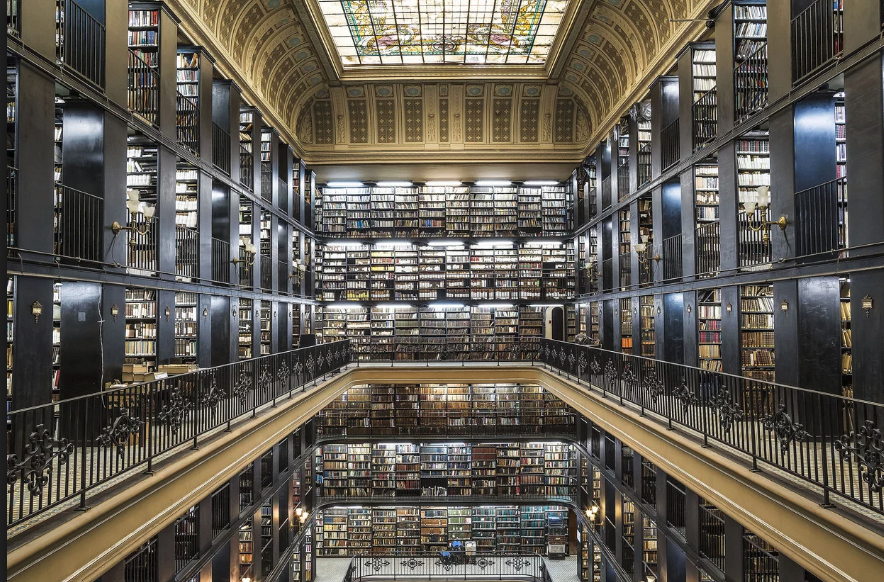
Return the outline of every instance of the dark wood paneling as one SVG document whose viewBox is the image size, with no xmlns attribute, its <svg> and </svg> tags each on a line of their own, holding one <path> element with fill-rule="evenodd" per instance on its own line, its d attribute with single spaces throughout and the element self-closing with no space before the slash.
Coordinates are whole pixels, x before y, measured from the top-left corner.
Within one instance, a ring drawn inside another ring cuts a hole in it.
<svg viewBox="0 0 884 582">
<path fill-rule="evenodd" d="M 741 371 L 740 346 L 740 332 L 739 309 L 740 303 L 739 288 L 735 286 L 721 287 L 722 309 L 722 343 L 721 350 L 723 371 L 726 373 L 739 375 Z M 729 313 L 727 309 L 728 305 L 732 306 Z"/>
<path fill-rule="evenodd" d="M 121 185 L 126 184 L 127 174 L 127 150 L 126 145 L 127 127 L 124 121 L 111 115 L 104 115 L 103 166 L 104 179 L 102 191 L 93 193 L 104 197 L 104 224 L 109 226 L 115 221 L 126 225 L 127 217 L 126 200 Z M 103 237 L 105 252 L 105 262 L 125 265 L 127 261 L 127 254 L 124 236 L 115 242 L 113 233 L 107 227 L 103 232 Z M 67 155 L 67 143 L 65 143 L 65 155 Z"/>
<path fill-rule="evenodd" d="M 212 364 L 212 348 L 213 344 L 212 323 L 211 310 L 212 312 L 212 296 L 208 294 L 200 294 L 198 304 L 198 321 L 197 332 L 198 336 L 197 340 L 198 358 L 197 364 L 201 367 L 210 367 Z"/>
<path fill-rule="evenodd" d="M 236 309 L 236 299 L 219 296 L 211 296 L 211 366 L 223 365 L 236 360 L 236 330 L 232 328 L 231 320 L 235 321 L 231 315 Z"/>
<path fill-rule="evenodd" d="M 681 193 L 680 212 L 681 223 L 678 231 L 682 233 L 682 276 L 686 278 L 691 277 L 695 274 L 695 244 L 694 240 L 696 219 L 695 202 L 695 187 L 693 171 L 685 171 L 680 174 L 680 189 Z"/>
<path fill-rule="evenodd" d="M 53 283 L 51 279 L 43 279 L 20 276 L 16 278 L 14 326 L 12 408 L 19 409 L 49 403 L 52 399 L 51 387 L 52 379 Z M 42 314 L 37 320 L 32 313 L 32 305 L 38 300 L 42 307 Z"/>
<path fill-rule="evenodd" d="M 158 160 L 157 192 L 158 196 L 157 213 L 159 220 L 157 224 L 159 235 L 156 242 L 157 250 L 158 268 L 162 279 L 174 279 L 176 270 L 176 166 L 177 156 L 168 148 L 159 145 L 158 152 L 159 162 Z"/>
<path fill-rule="evenodd" d="M 174 357 L 175 353 L 174 341 L 175 311 L 175 293 L 172 291 L 159 290 L 157 293 L 157 356 L 158 364 L 169 364 Z M 167 308 L 169 313 L 168 318 L 166 315 Z"/>
<path fill-rule="evenodd" d="M 60 381 L 60 398 L 66 399 L 93 393 L 99 391 L 103 381 L 102 358 L 102 345 L 123 345 L 123 323 L 125 315 L 125 303 L 119 303 L 120 313 L 117 318 L 119 324 L 119 333 L 108 336 L 102 333 L 102 286 L 96 283 L 64 282 L 61 288 L 61 315 L 60 324 L 63 337 L 59 351 Z"/>
<path fill-rule="evenodd" d="M 56 57 L 55 22 L 56 0 L 27 0 L 19 2 L 20 18 L 20 29 L 22 42 L 31 49 L 48 60 L 53 62 Z M 20 112 L 21 103 L 17 104 Z"/>
<path fill-rule="evenodd" d="M 666 360 L 666 330 L 667 328 L 666 321 L 663 315 L 664 309 L 664 301 L 662 293 L 654 296 L 655 324 L 655 341 L 656 339 L 655 354 L 656 359 Z"/>
<path fill-rule="evenodd" d="M 662 244 L 664 228 L 663 227 L 663 191 L 662 187 L 655 187 L 651 193 L 652 223 L 653 235 L 652 248 L 649 249 L 649 256 L 662 256 L 663 249 Z M 652 261 L 651 270 L 654 280 L 657 281 L 661 280 L 663 276 L 661 261 Z"/>
<path fill-rule="evenodd" d="M 794 104 L 794 187 L 797 192 L 836 179 L 836 154 L 834 101 L 832 92 L 819 92 L 811 95 Z M 772 171 L 777 171 L 786 163 L 787 157 L 774 157 L 773 148 L 780 143 L 774 140 L 780 137 L 779 132 L 774 133 L 775 129 L 784 129 L 789 126 L 784 123 L 772 127 L 771 145 L 772 149 L 772 157 L 771 161 Z"/>
<path fill-rule="evenodd" d="M 126 109 L 127 104 L 128 78 L 128 5 L 124 2 L 116 2 L 109 0 L 87 0 L 95 3 L 96 7 L 94 14 L 105 27 L 105 52 L 103 62 L 105 69 L 105 93 L 109 99 Z M 24 0 L 23 4 L 30 0 Z"/>
<path fill-rule="evenodd" d="M 619 317 L 615 317 L 616 304 L 616 300 L 608 300 L 602 302 L 602 313 L 600 325 L 601 327 L 601 339 L 603 348 L 609 350 L 614 350 L 615 346 L 614 339 L 619 331 Z"/>
<path fill-rule="evenodd" d="M 684 299 L 682 293 L 665 294 L 663 298 L 664 304 L 663 314 L 665 323 L 664 352 L 666 361 L 680 364 L 684 363 Z"/>
<path fill-rule="evenodd" d="M 841 394 L 841 373 L 840 350 L 841 345 L 840 294 L 839 278 L 835 277 L 802 278 L 798 282 L 798 349 L 788 350 L 789 345 L 782 346 L 789 351 L 797 353 L 799 360 L 799 369 L 800 387 L 828 393 Z M 792 313 L 791 305 L 788 313 Z"/>
<path fill-rule="evenodd" d="M 683 325 L 684 363 L 685 365 L 697 367 L 699 365 L 698 358 L 697 308 L 696 295 L 696 291 L 683 292 L 683 300 L 685 307 Z"/>
<path fill-rule="evenodd" d="M 853 370 L 854 397 L 884 404 L 884 384 L 881 380 L 884 376 L 884 351 L 881 344 L 884 333 L 884 269 L 869 272 L 855 273 L 851 274 L 851 315 Z M 867 312 L 862 309 L 863 298 L 867 296 L 872 299 L 872 309 Z"/>
<path fill-rule="evenodd" d="M 738 198 L 736 156 L 736 147 L 734 142 L 729 142 L 720 148 L 718 158 L 719 186 L 719 201 L 720 255 L 721 271 L 726 272 L 737 268 L 739 260 L 737 252 L 738 242 Z"/>
<path fill-rule="evenodd" d="M 844 0 L 844 49 L 847 54 L 878 38 L 881 33 L 882 13 L 881 15 L 882 6 L 880 1 L 868 0 Z"/>
<path fill-rule="evenodd" d="M 161 9 L 160 15 L 159 84 L 159 127 L 162 133 L 171 140 L 177 140 L 177 131 L 176 127 L 177 117 L 176 105 L 177 87 L 177 53 L 178 27 L 176 19 L 165 9 Z"/>
<path fill-rule="evenodd" d="M 782 58 L 770 58 L 768 63 L 769 97 L 771 103 L 790 93 L 792 86 L 791 78 L 792 72 L 791 53 L 791 10 L 788 2 L 781 0 L 767 3 L 767 15 L 768 25 L 767 29 L 768 49 L 768 55 L 782 55 Z"/>
<path fill-rule="evenodd" d="M 770 230 L 772 256 L 774 260 L 795 256 L 795 246 L 796 234 L 794 193 L 799 189 L 797 172 L 802 172 L 808 162 L 798 160 L 799 156 L 806 154 L 807 146 L 803 145 L 804 132 L 798 135 L 791 111 L 788 108 L 771 117 L 769 124 L 770 133 L 771 195 L 771 221 L 785 215 L 789 223 L 785 231 L 773 226 Z M 832 140 L 826 142 L 831 158 L 825 160 L 817 159 L 819 164 L 831 162 L 830 170 L 834 175 L 835 167 L 834 118 L 832 118 Z"/>
<path fill-rule="evenodd" d="M 680 234 L 682 226 L 681 205 L 681 185 L 679 180 L 673 179 L 663 184 L 662 193 L 662 239 L 668 238 Z"/>
<path fill-rule="evenodd" d="M 721 11 L 715 23 L 714 36 L 716 51 L 716 67 L 717 77 L 716 81 L 717 89 L 716 93 L 718 122 L 718 134 L 720 135 L 731 130 L 734 124 L 734 42 L 733 8 L 729 6 Z"/>
<path fill-rule="evenodd" d="M 797 281 L 782 281 L 773 283 L 775 356 L 776 382 L 794 386 L 801 386 L 799 372 L 799 313 L 801 309 L 799 302 Z M 789 311 L 783 311 L 780 304 L 786 300 L 789 305 Z"/>
<path fill-rule="evenodd" d="M 690 43 L 682 51 L 677 58 L 679 94 L 681 98 L 679 102 L 679 143 L 680 159 L 687 159 L 693 151 L 692 132 L 693 79 L 692 68 L 692 53 L 691 46 L 701 46 L 701 43 Z"/>
</svg>

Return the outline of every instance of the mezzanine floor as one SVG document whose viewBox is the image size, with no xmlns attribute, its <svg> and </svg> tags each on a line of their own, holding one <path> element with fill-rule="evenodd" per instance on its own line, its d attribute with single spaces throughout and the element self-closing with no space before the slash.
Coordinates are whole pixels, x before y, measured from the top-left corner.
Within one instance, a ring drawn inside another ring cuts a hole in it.
<svg viewBox="0 0 884 582">
<path fill-rule="evenodd" d="M 315 582 L 341 582 L 345 576 L 352 558 L 317 558 Z M 553 582 L 579 582 L 577 557 L 572 550 L 571 555 L 563 559 L 545 559 L 545 563 L 551 576 Z M 471 578 L 459 576 L 455 579 L 460 581 L 469 582 Z M 396 580 L 408 580 L 397 576 Z M 481 571 L 477 567 L 476 574 Z"/>
</svg>

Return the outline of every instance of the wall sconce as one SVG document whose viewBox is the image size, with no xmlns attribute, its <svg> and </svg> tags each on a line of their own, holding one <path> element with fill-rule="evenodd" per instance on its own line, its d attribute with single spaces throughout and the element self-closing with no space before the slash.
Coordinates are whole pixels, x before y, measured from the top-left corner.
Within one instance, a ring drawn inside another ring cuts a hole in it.
<svg viewBox="0 0 884 582">
<path fill-rule="evenodd" d="M 732 311 L 732 305 L 731 303 L 727 303 L 726 307 L 726 311 L 729 315 Z"/>
<path fill-rule="evenodd" d="M 296 516 L 300 517 L 302 515 L 303 511 L 302 506 L 301 508 L 300 506 L 296 508 L 295 511 Z"/>
<path fill-rule="evenodd" d="M 171 312 L 169 306 L 166 306 L 164 312 L 164 314 L 167 320 L 168 321 Z"/>
<path fill-rule="evenodd" d="M 208 314 L 208 308 L 206 307 L 205 306 L 202 312 L 202 316 L 203 314 L 204 319 L 207 318 Z"/>
<path fill-rule="evenodd" d="M 274 310 L 273 313 L 273 318 L 277 318 L 277 311 Z"/>
<path fill-rule="evenodd" d="M 235 265 L 237 265 L 241 263 L 245 263 L 250 266 L 255 264 L 255 258 L 257 254 L 257 247 L 252 243 L 246 243 L 248 244 L 241 245 L 247 256 L 246 259 L 233 258 L 231 262 Z"/>
<path fill-rule="evenodd" d="M 237 317 L 237 310 L 235 307 L 231 309 L 232 316 L 235 320 Z"/>
<path fill-rule="evenodd" d="M 641 235 L 641 241 L 633 246 L 638 256 L 639 263 L 644 264 L 648 264 L 651 260 L 656 261 L 660 261 L 662 257 L 658 254 L 652 257 L 647 257 L 643 259 L 641 255 L 645 254 L 648 250 L 649 235 Z"/>
<path fill-rule="evenodd" d="M 112 316 L 114 322 L 116 322 L 117 317 L 119 314 L 119 309 L 117 305 L 113 304 L 110 310 L 110 312 Z"/>
<path fill-rule="evenodd" d="M 658 306 L 656 309 L 656 312 L 659 316 L 662 312 L 662 311 L 661 307 Z"/>
<path fill-rule="evenodd" d="M 686 309 L 686 310 L 689 315 L 692 311 L 692 307 L 691 304 L 687 304 Z"/>
<path fill-rule="evenodd" d="M 787 226 L 787 220 L 785 216 L 781 216 L 775 221 L 769 221 L 765 220 L 753 221 L 752 215 L 758 210 L 765 211 L 770 207 L 770 186 L 763 185 L 757 188 L 757 202 L 748 202 L 742 203 L 743 211 L 746 216 L 747 226 L 754 231 L 759 231 L 763 230 L 763 242 L 770 242 L 770 227 L 774 225 L 778 226 L 781 230 L 785 230 Z"/>
<path fill-rule="evenodd" d="M 862 298 L 861 306 L 865 314 L 866 318 L 869 318 L 870 312 L 873 308 L 873 298 L 869 295 L 867 295 Z"/>
<path fill-rule="evenodd" d="M 301 261 L 299 260 L 294 263 L 294 269 L 289 277 L 295 280 L 296 284 L 300 284 L 303 278 L 304 273 L 306 270 L 306 265 Z"/>
<path fill-rule="evenodd" d="M 38 301 L 35 300 L 31 307 L 31 313 L 33 314 L 35 319 L 35 323 L 39 323 L 39 317 L 42 313 L 42 304 Z"/>
<path fill-rule="evenodd" d="M 150 231 L 150 220 L 155 216 L 156 206 L 140 201 L 140 195 L 138 191 L 133 189 L 128 189 L 126 205 L 130 215 L 142 214 L 147 221 L 128 226 L 123 226 L 115 220 L 110 227 L 115 237 L 122 231 L 125 230 L 144 236 Z"/>
<path fill-rule="evenodd" d="M 780 305 L 781 311 L 786 312 L 789 310 L 789 304 L 787 300 L 783 300 Z"/>
</svg>

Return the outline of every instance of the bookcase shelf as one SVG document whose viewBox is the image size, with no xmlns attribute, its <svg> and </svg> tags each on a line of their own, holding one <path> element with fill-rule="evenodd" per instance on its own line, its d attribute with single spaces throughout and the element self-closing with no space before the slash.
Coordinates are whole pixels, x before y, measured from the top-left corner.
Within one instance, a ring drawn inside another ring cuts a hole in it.
<svg viewBox="0 0 884 582">
<path fill-rule="evenodd" d="M 253 336 L 254 314 L 253 299 L 240 298 L 238 310 L 238 354 L 240 360 L 249 359 L 253 357 Z"/>
<path fill-rule="evenodd" d="M 742 372 L 744 376 L 771 382 L 775 381 L 773 290 L 772 285 L 750 285 L 741 287 L 741 358 Z"/>
<path fill-rule="evenodd" d="M 723 371 L 721 353 L 721 290 L 716 288 L 699 290 L 697 296 L 698 348 L 699 365 L 701 369 L 719 372 Z"/>
<path fill-rule="evenodd" d="M 179 48 L 176 57 L 176 121 L 177 141 L 195 154 L 199 154 L 200 148 L 199 130 L 200 90 L 200 53 L 193 49 Z"/>
<path fill-rule="evenodd" d="M 627 208 L 619 212 L 618 250 L 620 290 L 626 290 L 632 285 L 631 258 L 631 246 L 632 242 L 631 231 L 631 210 Z"/>
<path fill-rule="evenodd" d="M 632 302 L 632 298 L 620 298 L 619 303 L 620 318 L 621 330 L 620 351 L 625 354 L 633 354 L 633 332 L 632 327 L 633 323 Z"/>
<path fill-rule="evenodd" d="M 649 295 L 639 297 L 640 335 L 641 333 L 641 356 L 652 358 L 655 357 L 656 344 L 655 335 L 655 316 L 654 297 Z"/>
<path fill-rule="evenodd" d="M 840 295 L 839 299 L 841 328 L 841 363 L 842 385 L 842 395 L 853 398 L 853 378 L 852 345 L 851 312 L 850 303 L 851 299 L 850 290 L 850 280 L 842 278 L 839 283 L 840 287 Z"/>
<path fill-rule="evenodd" d="M 125 364 L 139 364 L 147 366 L 148 370 L 155 369 L 156 363 L 157 325 L 156 317 L 157 313 L 156 290 L 144 288 L 127 287 L 125 292 L 126 310 L 125 314 L 126 320 Z"/>
<path fill-rule="evenodd" d="M 758 202 L 757 187 L 762 186 L 770 186 L 770 150 L 769 133 L 765 128 L 746 133 L 742 139 L 738 140 L 736 154 L 737 158 L 738 200 L 741 209 L 739 216 L 739 250 L 740 266 L 747 266 L 770 262 L 771 254 L 770 242 L 765 240 L 755 231 L 750 228 L 747 215 L 742 209 L 745 202 Z M 769 219 L 769 210 L 758 209 L 752 217 L 753 221 Z"/>
<path fill-rule="evenodd" d="M 734 48 L 734 67 L 735 109 L 737 118 L 741 119 L 765 106 L 768 100 L 768 77 L 767 30 L 767 8 L 765 4 L 756 2 L 746 2 L 733 4 Z"/>
<path fill-rule="evenodd" d="M 198 302 L 198 294 L 190 292 L 175 292 L 175 357 L 186 363 L 191 363 L 196 361 L 198 355 L 197 350 L 197 332 L 198 322 L 197 318 Z"/>
</svg>

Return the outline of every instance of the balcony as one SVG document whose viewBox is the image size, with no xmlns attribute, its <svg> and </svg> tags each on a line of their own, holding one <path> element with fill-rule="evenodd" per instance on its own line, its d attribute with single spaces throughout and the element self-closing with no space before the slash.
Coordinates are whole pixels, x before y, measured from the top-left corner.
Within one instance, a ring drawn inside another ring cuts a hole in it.
<svg viewBox="0 0 884 582">
<path fill-rule="evenodd" d="M 662 169 L 664 172 L 679 162 L 680 158 L 680 139 L 679 120 L 677 119 L 661 130 Z"/>
<path fill-rule="evenodd" d="M 694 150 L 700 149 L 717 137 L 718 122 L 717 99 L 717 88 L 714 87 L 705 93 L 692 104 L 692 141 Z"/>
<path fill-rule="evenodd" d="M 180 92 L 176 92 L 176 133 L 178 143 L 192 152 L 198 156 L 200 151 L 199 129 L 200 123 L 199 109 L 196 98 L 182 95 Z"/>
<path fill-rule="evenodd" d="M 54 230 L 54 253 L 62 257 L 99 262 L 103 260 L 102 235 L 102 227 L 104 219 L 104 199 L 56 182 L 55 189 Z"/>
<path fill-rule="evenodd" d="M 250 147 L 240 143 L 240 184 L 249 191 L 252 191 L 254 186 L 254 179 L 253 175 L 254 167 L 254 159 Z"/>
<path fill-rule="evenodd" d="M 638 168 L 638 187 L 640 188 L 647 184 L 651 181 L 652 177 L 651 147 L 651 143 L 645 143 L 638 151 L 638 158 L 637 162 Z"/>
<path fill-rule="evenodd" d="M 602 210 L 605 210 L 611 207 L 612 201 L 611 180 L 611 176 L 609 175 L 602 180 L 601 185 L 601 198 Z"/>
<path fill-rule="evenodd" d="M 179 225 L 176 225 L 176 275 L 180 278 L 190 280 L 195 279 L 199 277 L 199 233 L 197 230 Z"/>
<path fill-rule="evenodd" d="M 230 175 L 231 154 L 230 156 L 231 140 L 230 135 L 219 126 L 213 122 L 212 127 L 212 138 L 213 142 L 212 155 L 212 162 L 214 167 L 223 172 Z"/>
<path fill-rule="evenodd" d="M 272 260 L 270 256 L 260 255 L 260 288 L 264 291 L 272 291 L 272 286 L 273 275 L 272 266 Z"/>
<path fill-rule="evenodd" d="M 231 251 L 229 242 L 212 237 L 211 244 L 211 249 L 212 281 L 222 283 L 230 283 L 230 271 Z"/>
<path fill-rule="evenodd" d="M 800 192 L 795 194 L 796 220 L 797 255 L 801 257 L 826 253 L 834 253 L 848 245 L 847 231 L 848 224 L 847 201 L 847 178 L 843 177 Z"/>
<path fill-rule="evenodd" d="M 127 97 L 128 107 L 131 112 L 150 124 L 157 125 L 159 110 L 159 74 L 157 70 L 149 65 L 133 50 L 129 48 L 128 61 L 128 88 Z"/>
<path fill-rule="evenodd" d="M 719 272 L 720 268 L 720 223 L 717 221 L 701 223 L 696 227 L 695 236 L 696 258 L 696 271 L 697 275 L 711 276 Z"/>
<path fill-rule="evenodd" d="M 768 63 L 767 44 L 763 43 L 740 64 L 735 68 L 734 75 L 735 99 L 735 115 L 738 122 L 743 120 L 767 106 L 768 102 Z"/>
<path fill-rule="evenodd" d="M 663 251 L 662 255 L 663 267 L 663 280 L 670 281 L 681 279 L 682 275 L 682 250 L 683 246 L 682 235 L 680 234 L 663 239 Z"/>
<path fill-rule="evenodd" d="M 17 211 L 16 207 L 17 199 L 17 179 L 18 169 L 7 165 L 7 186 L 6 190 L 7 210 L 7 256 L 11 255 L 10 247 L 16 247 L 18 243 L 17 234 Z"/>
<path fill-rule="evenodd" d="M 618 201 L 622 201 L 629 197 L 630 191 L 629 163 L 627 162 L 618 166 L 617 171 Z"/>
<path fill-rule="evenodd" d="M 56 0 L 56 59 L 64 67 L 70 69 L 103 90 L 105 83 L 105 66 L 106 32 L 104 26 L 84 8 L 72 0 Z"/>
<path fill-rule="evenodd" d="M 844 34 L 842 1 L 836 0 L 817 0 L 791 20 L 792 56 L 792 84 L 797 84 L 833 62 L 843 51 Z"/>
</svg>

